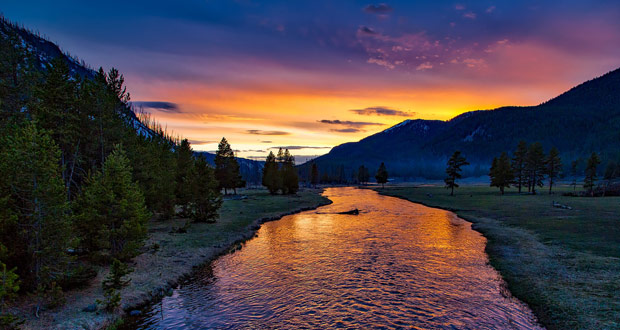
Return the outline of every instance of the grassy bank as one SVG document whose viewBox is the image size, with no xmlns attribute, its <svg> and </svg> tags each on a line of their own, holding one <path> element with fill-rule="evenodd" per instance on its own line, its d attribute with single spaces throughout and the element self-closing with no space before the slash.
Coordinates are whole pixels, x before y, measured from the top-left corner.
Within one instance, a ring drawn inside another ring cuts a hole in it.
<svg viewBox="0 0 620 330">
<path fill-rule="evenodd" d="M 264 190 L 250 190 L 239 192 L 248 198 L 225 200 L 222 207 L 218 221 L 212 224 L 194 223 L 184 234 L 170 233 L 175 229 L 183 226 L 186 219 L 177 219 L 162 221 L 150 221 L 149 226 L 149 237 L 145 245 L 145 252 L 136 258 L 132 264 L 134 272 L 130 274 L 132 284 L 122 291 L 122 305 L 124 310 L 128 311 L 160 298 L 164 294 L 179 281 L 190 275 L 194 269 L 215 258 L 219 255 L 237 247 L 241 242 L 252 237 L 262 222 L 278 219 L 282 216 L 330 203 L 328 199 L 320 195 L 321 190 L 307 190 L 300 191 L 296 196 L 271 196 Z M 96 299 L 102 299 L 101 281 L 107 273 L 107 269 L 100 269 L 98 277 L 84 290 L 66 292 L 67 303 L 62 307 L 42 313 L 39 318 L 34 318 L 27 303 L 21 304 L 22 312 L 28 319 L 23 328 L 82 329 L 94 329 L 101 328 L 119 318 L 122 313 L 112 315 L 100 312 L 83 312 L 82 309 L 94 303 Z"/>
<path fill-rule="evenodd" d="M 541 195 L 520 195 L 512 191 L 501 197 L 496 189 L 477 186 L 469 186 L 458 188 L 454 197 L 449 196 L 445 188 L 436 186 L 399 186 L 375 189 L 382 194 L 398 197 L 430 206 L 454 211 L 461 217 L 474 223 L 474 228 L 488 238 L 487 250 L 493 266 L 498 269 L 509 285 L 511 292 L 530 306 L 543 324 L 550 329 L 620 329 L 620 197 L 592 198 L 561 196 L 560 191 L 573 188 L 562 187 L 553 195 L 547 195 L 545 190 Z M 569 206 L 571 210 L 553 207 L 553 201 Z"/>
</svg>

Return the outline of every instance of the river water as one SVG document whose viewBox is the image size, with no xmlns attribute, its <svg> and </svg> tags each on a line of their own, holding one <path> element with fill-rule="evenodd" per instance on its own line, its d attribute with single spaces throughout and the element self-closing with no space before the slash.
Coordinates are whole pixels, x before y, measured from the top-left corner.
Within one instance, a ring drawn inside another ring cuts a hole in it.
<svg viewBox="0 0 620 330">
<path fill-rule="evenodd" d="M 488 263 L 488 258 L 484 251 L 486 239 L 471 228 L 470 224 L 449 212 L 378 194 L 371 190 L 351 188 L 328 188 L 324 194 L 334 203 L 315 210 L 284 217 L 280 220 L 263 224 L 256 236 L 237 252 L 220 257 L 202 270 L 195 278 L 174 291 L 173 295 L 148 308 L 142 316 L 128 320 L 127 327 L 138 329 L 323 329 L 341 328 L 362 329 L 540 329 L 528 307 L 508 294 L 498 273 Z M 343 215 L 334 213 L 355 209 L 361 210 L 359 215 Z"/>
</svg>

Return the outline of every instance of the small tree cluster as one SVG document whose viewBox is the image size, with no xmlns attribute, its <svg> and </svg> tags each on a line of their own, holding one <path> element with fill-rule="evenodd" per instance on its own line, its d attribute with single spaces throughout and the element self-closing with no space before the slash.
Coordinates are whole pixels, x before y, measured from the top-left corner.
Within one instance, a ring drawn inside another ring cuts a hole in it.
<svg viewBox="0 0 620 330">
<path fill-rule="evenodd" d="M 131 279 L 123 278 L 132 272 L 126 264 L 117 259 L 114 259 L 110 268 L 110 272 L 102 282 L 102 287 L 104 294 L 104 301 L 98 300 L 98 303 L 102 304 L 107 312 L 113 312 L 120 306 L 121 298 L 120 290 L 129 285 Z"/>
<path fill-rule="evenodd" d="M 504 151 L 500 156 L 493 159 L 489 174 L 491 181 L 490 186 L 499 188 L 502 195 L 504 194 L 504 189 L 509 187 L 514 181 L 514 174 L 512 170 L 510 161 L 508 156 Z"/>
<path fill-rule="evenodd" d="M 265 165 L 263 169 L 263 175 L 262 184 L 268 189 L 271 194 L 276 194 L 280 191 L 284 194 L 295 194 L 299 188 L 299 180 L 294 158 L 287 149 L 284 150 L 280 147 L 277 157 L 271 151 L 266 159 Z"/>
</svg>

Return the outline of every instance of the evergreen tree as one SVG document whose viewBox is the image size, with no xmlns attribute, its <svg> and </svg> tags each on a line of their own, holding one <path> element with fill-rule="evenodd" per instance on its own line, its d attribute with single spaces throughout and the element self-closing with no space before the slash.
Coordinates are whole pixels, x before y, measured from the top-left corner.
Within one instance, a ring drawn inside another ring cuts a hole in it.
<svg viewBox="0 0 620 330">
<path fill-rule="evenodd" d="M 384 188 L 384 184 L 387 183 L 388 179 L 388 173 L 385 166 L 384 162 L 382 162 L 375 176 L 376 182 L 382 184 L 382 188 Z"/>
<path fill-rule="evenodd" d="M 606 192 L 606 191 L 608 187 L 614 179 L 616 179 L 620 173 L 620 170 L 617 163 L 614 161 L 609 161 L 606 167 L 604 174 L 605 186 L 604 184 L 603 196 L 605 196 Z"/>
<path fill-rule="evenodd" d="M 311 168 L 311 185 L 315 188 L 319 181 L 319 174 L 317 165 L 313 161 Z"/>
<path fill-rule="evenodd" d="M 195 162 L 191 185 L 192 189 L 192 218 L 198 222 L 215 222 L 215 221 L 219 215 L 218 211 L 221 206 L 222 202 L 220 191 L 218 187 L 218 183 L 215 179 L 214 175 L 214 171 L 207 163 L 203 157 L 198 157 Z"/>
<path fill-rule="evenodd" d="M 368 168 L 363 165 L 361 165 L 358 170 L 358 178 L 357 178 L 360 184 L 365 184 L 369 182 L 370 176 Z"/>
<path fill-rule="evenodd" d="M 461 178 L 460 172 L 462 171 L 461 167 L 469 164 L 463 156 L 462 157 L 460 151 L 455 151 L 453 155 L 450 158 L 447 163 L 446 173 L 448 176 L 444 180 L 447 189 L 451 189 L 450 197 L 454 195 L 454 188 L 458 188 L 460 186 L 456 182 L 457 179 Z"/>
<path fill-rule="evenodd" d="M 571 175 L 573 180 L 571 184 L 573 187 L 575 192 L 576 189 L 577 181 L 577 170 L 578 162 L 577 160 L 573 160 L 571 163 Z"/>
<path fill-rule="evenodd" d="M 299 182 L 297 170 L 295 167 L 294 157 L 290 154 L 288 149 L 286 149 L 283 155 L 283 161 L 279 172 L 282 179 L 282 188 L 283 194 L 294 194 L 298 191 L 299 187 L 298 180 Z"/>
<path fill-rule="evenodd" d="M 536 195 L 536 186 L 543 187 L 543 183 L 547 170 L 545 166 L 545 156 L 544 151 L 542 145 L 538 142 L 531 144 L 528 150 L 526 161 L 526 171 L 528 175 L 532 194 Z"/>
<path fill-rule="evenodd" d="M 341 185 L 342 184 L 346 183 L 346 176 L 345 174 L 344 165 L 339 165 L 338 168 L 338 181 Z"/>
<path fill-rule="evenodd" d="M 16 268 L 26 290 L 47 289 L 52 283 L 61 280 L 65 275 L 69 258 L 66 253 L 71 236 L 65 187 L 62 180 L 62 170 L 59 166 L 60 158 L 60 151 L 49 135 L 31 123 L 27 123 L 21 128 L 17 128 L 0 141 L 0 206 L 0 241 L 6 248 L 2 261 L 10 269 Z"/>
<path fill-rule="evenodd" d="M 12 314 L 5 313 L 5 309 L 9 301 L 17 297 L 17 294 L 20 288 L 19 276 L 15 273 L 16 267 L 7 270 L 7 265 L 1 261 L 6 257 L 7 252 L 6 248 L 0 243 L 0 328 L 4 328 L 11 329 L 15 327 L 17 319 Z"/>
<path fill-rule="evenodd" d="M 231 147 L 225 138 L 222 138 L 221 142 L 219 143 L 215 158 L 215 176 L 219 183 L 220 189 L 223 188 L 226 195 L 228 189 L 233 189 L 236 195 L 236 189 L 245 185 L 245 183 L 241 178 L 239 165 L 231 148 Z"/>
<path fill-rule="evenodd" d="M 81 237 L 81 244 L 92 256 L 96 256 L 105 250 L 114 258 L 122 260 L 127 260 L 137 255 L 147 233 L 146 225 L 149 215 L 145 205 L 144 198 L 136 183 L 132 181 L 130 164 L 122 148 L 119 146 L 108 156 L 104 164 L 103 172 L 98 172 L 89 179 L 86 186 L 76 204 L 77 213 L 75 226 Z"/>
<path fill-rule="evenodd" d="M 601 161 L 597 153 L 593 152 L 590 157 L 587 161 L 587 165 L 585 171 L 584 188 L 588 191 L 591 196 L 594 196 L 594 187 L 597 180 L 597 168 Z"/>
<path fill-rule="evenodd" d="M 512 168 L 515 178 L 515 182 L 517 186 L 519 194 L 521 192 L 522 186 L 526 183 L 527 179 L 526 178 L 526 163 L 527 153 L 528 147 L 526 141 L 520 141 L 514 153 L 512 161 Z"/>
<path fill-rule="evenodd" d="M 549 178 L 549 194 L 553 193 L 552 192 L 552 187 L 562 168 L 561 157 L 560 159 L 558 148 L 553 147 L 550 151 L 546 161 L 546 173 Z"/>
<path fill-rule="evenodd" d="M 514 174 L 512 170 L 510 161 L 508 156 L 504 151 L 499 158 L 494 158 L 492 164 L 489 174 L 491 181 L 490 186 L 499 188 L 502 195 L 504 194 L 504 189 L 509 188 L 512 183 L 514 183 Z"/>
<path fill-rule="evenodd" d="M 114 259 L 110 268 L 110 272 L 102 282 L 102 287 L 104 294 L 104 300 L 97 302 L 104 305 L 104 309 L 109 312 L 113 312 L 120 306 L 121 300 L 120 290 L 129 285 L 131 279 L 123 278 L 132 272 L 126 264 L 117 259 Z"/>
<path fill-rule="evenodd" d="M 267 156 L 263 170 L 262 181 L 262 185 L 266 187 L 271 194 L 276 194 L 280 188 L 280 184 L 279 181 L 280 177 L 278 171 L 279 173 L 278 163 L 276 162 L 276 158 L 274 154 L 270 151 L 269 155 Z"/>
<path fill-rule="evenodd" d="M 194 160 L 192 148 L 188 140 L 184 139 L 176 149 L 175 152 L 177 156 L 176 177 L 176 188 L 175 192 L 177 204 L 181 206 L 183 216 L 189 216 L 189 205 L 191 201 L 192 188 L 190 182 L 193 179 L 189 173 L 193 173 Z"/>
</svg>

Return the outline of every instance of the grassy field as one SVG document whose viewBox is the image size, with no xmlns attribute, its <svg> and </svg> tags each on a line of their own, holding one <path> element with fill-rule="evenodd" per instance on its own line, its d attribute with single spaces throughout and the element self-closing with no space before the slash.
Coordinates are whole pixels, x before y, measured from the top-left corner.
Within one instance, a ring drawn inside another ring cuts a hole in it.
<svg viewBox="0 0 620 330">
<path fill-rule="evenodd" d="M 562 192 L 573 188 L 561 187 L 552 196 L 543 190 L 540 195 L 519 195 L 512 188 L 505 196 L 500 196 L 497 189 L 479 186 L 467 186 L 456 189 L 456 196 L 451 197 L 445 188 L 437 186 L 421 186 L 397 186 L 376 189 L 379 193 L 454 211 L 461 217 L 474 223 L 474 228 L 479 231 L 488 239 L 487 250 L 493 266 L 498 269 L 507 282 L 512 293 L 530 306 L 543 324 L 550 329 L 620 329 L 620 197 L 593 198 L 560 196 Z M 552 207 L 553 201 L 569 206 L 571 210 Z"/>
<path fill-rule="evenodd" d="M 293 196 L 273 196 L 268 194 L 266 190 L 247 190 L 238 192 L 248 198 L 240 199 L 229 199 L 224 201 L 218 221 L 212 224 L 199 223 L 191 225 L 186 233 L 181 234 L 171 233 L 175 228 L 183 227 L 186 219 L 177 219 L 162 221 L 152 221 L 149 225 L 149 237 L 145 245 L 145 252 L 134 259 L 132 266 L 135 270 L 130 275 L 132 284 L 122 291 L 123 309 L 133 309 L 170 292 L 170 288 L 176 285 L 178 281 L 191 274 L 194 269 L 215 258 L 219 255 L 238 248 L 241 243 L 252 236 L 262 222 L 276 219 L 284 215 L 298 212 L 302 210 L 314 208 L 331 202 L 326 198 L 321 196 L 321 190 L 306 189 Z M 101 281 L 107 273 L 107 269 L 100 269 L 98 277 L 86 289 L 66 293 L 67 302 L 63 307 L 45 312 L 37 319 L 33 318 L 28 304 L 22 304 L 22 313 L 27 319 L 24 328 L 81 329 L 97 329 L 112 322 L 120 316 L 103 313 L 92 313 L 82 312 L 83 308 L 94 303 L 96 299 L 102 299 Z"/>
</svg>

